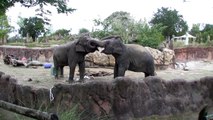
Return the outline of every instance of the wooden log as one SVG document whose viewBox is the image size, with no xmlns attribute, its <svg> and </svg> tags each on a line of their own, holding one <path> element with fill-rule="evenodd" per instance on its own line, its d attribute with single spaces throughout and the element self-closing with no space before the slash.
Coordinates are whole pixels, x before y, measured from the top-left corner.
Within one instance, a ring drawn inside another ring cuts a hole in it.
<svg viewBox="0 0 213 120">
<path fill-rule="evenodd" d="M 0 107 L 6 110 L 14 112 L 25 116 L 40 120 L 59 120 L 58 116 L 56 114 L 52 113 L 42 112 L 42 111 L 29 108 L 20 106 L 7 102 L 0 100 Z"/>
</svg>

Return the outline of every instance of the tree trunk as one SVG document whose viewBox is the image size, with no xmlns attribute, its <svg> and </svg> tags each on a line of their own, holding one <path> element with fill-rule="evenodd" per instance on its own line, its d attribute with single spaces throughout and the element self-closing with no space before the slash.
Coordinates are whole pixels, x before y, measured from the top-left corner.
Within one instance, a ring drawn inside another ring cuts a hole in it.
<svg viewBox="0 0 213 120">
<path fill-rule="evenodd" d="M 20 106 L 13 104 L 0 100 L 0 107 L 6 110 L 14 112 L 25 116 L 40 120 L 59 120 L 58 116 L 56 114 L 44 112 L 38 110 L 32 109 L 25 107 Z"/>
<path fill-rule="evenodd" d="M 3 39 L 5 45 L 7 42 L 7 36 L 5 35 Z"/>
</svg>

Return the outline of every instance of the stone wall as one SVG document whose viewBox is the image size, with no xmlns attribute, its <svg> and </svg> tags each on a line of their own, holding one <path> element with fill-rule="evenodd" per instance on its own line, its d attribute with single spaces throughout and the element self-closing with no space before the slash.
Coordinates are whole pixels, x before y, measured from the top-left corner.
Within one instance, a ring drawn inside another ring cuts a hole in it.
<svg viewBox="0 0 213 120">
<path fill-rule="evenodd" d="M 177 80 L 165 81 L 158 77 L 148 77 L 143 80 L 135 80 L 125 77 L 120 77 L 116 79 L 112 80 L 102 81 L 92 81 L 84 83 L 68 84 L 57 84 L 51 89 L 54 98 L 53 101 L 50 101 L 50 89 L 39 89 L 28 86 L 25 86 L 17 84 L 17 80 L 1 72 L 0 73 L 0 99 L 9 102 L 23 106 L 29 107 L 37 109 L 42 109 L 49 108 L 49 112 L 57 112 L 58 109 L 68 110 L 77 105 L 81 113 L 83 112 L 82 116 L 87 120 L 93 119 L 94 116 L 99 117 L 104 117 L 108 116 L 108 119 L 124 120 L 128 120 L 131 118 L 142 118 L 146 116 L 155 115 L 162 115 L 177 114 L 190 111 L 197 112 L 202 109 L 206 105 L 212 105 L 213 99 L 213 77 L 206 77 L 202 78 L 198 81 L 187 82 L 184 80 Z"/>
<path fill-rule="evenodd" d="M 28 58 L 32 58 L 34 60 L 38 60 L 41 62 L 52 62 L 53 60 L 52 61 L 53 48 L 32 48 L 20 47 L 4 46 L 0 46 L 0 58 L 3 58 L 6 54 L 11 55 L 13 55 L 20 58 L 25 57 L 28 59 Z M 174 58 L 174 51 L 172 50 L 167 49 L 163 49 L 163 51 L 159 51 L 159 50 L 148 47 L 145 47 L 152 55 L 154 58 L 154 62 L 156 66 L 156 69 L 162 69 L 159 67 L 166 66 L 165 68 L 166 68 L 171 64 L 173 63 L 172 58 Z M 96 51 L 92 53 L 87 54 L 85 59 L 87 67 L 100 66 L 114 66 L 115 62 L 114 58 L 112 55 L 108 55 L 98 52 L 100 51 Z"/>
<path fill-rule="evenodd" d="M 199 60 L 213 60 L 213 47 L 204 47 L 206 48 L 200 47 L 189 47 L 185 48 L 181 48 L 173 50 L 175 51 L 175 57 L 176 61 L 184 61 Z"/>
<path fill-rule="evenodd" d="M 52 49 L 54 48 L 32 48 L 22 47 L 4 46 L 0 46 L 0 57 L 2 60 L 4 56 L 7 55 L 13 55 L 19 58 L 26 57 L 28 60 L 28 58 L 32 58 L 34 60 L 38 60 L 42 62 L 48 62 L 52 61 L 52 55 L 53 51 Z"/>
</svg>

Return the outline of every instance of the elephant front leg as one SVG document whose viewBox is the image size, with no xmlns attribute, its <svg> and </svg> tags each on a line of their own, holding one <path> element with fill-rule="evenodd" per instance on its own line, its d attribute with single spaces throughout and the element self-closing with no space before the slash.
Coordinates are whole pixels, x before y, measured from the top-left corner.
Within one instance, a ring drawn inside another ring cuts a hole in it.
<svg viewBox="0 0 213 120">
<path fill-rule="evenodd" d="M 58 79 L 58 75 L 59 67 L 54 67 L 53 69 L 53 73 L 55 77 L 55 79 Z M 54 71 L 54 69 L 55 69 L 55 70 Z"/>
<path fill-rule="evenodd" d="M 79 69 L 80 77 L 79 81 L 82 82 L 84 81 L 85 69 L 85 62 L 80 62 L 79 65 Z"/>
<path fill-rule="evenodd" d="M 64 69 L 63 71 L 64 66 L 61 66 L 60 69 L 60 77 L 62 77 L 63 79 L 64 75 Z"/>
<path fill-rule="evenodd" d="M 118 77 L 118 64 L 116 63 L 114 67 L 114 78 Z"/>
<path fill-rule="evenodd" d="M 76 64 L 74 64 L 70 66 L 70 70 L 68 82 L 70 83 L 74 82 L 74 78 L 73 80 L 75 71 Z"/>
<path fill-rule="evenodd" d="M 117 67 L 118 71 L 117 75 L 119 75 L 117 77 L 121 76 L 125 76 L 125 71 L 128 69 L 124 68 L 126 67 L 122 65 L 118 65 L 118 69 Z"/>
</svg>

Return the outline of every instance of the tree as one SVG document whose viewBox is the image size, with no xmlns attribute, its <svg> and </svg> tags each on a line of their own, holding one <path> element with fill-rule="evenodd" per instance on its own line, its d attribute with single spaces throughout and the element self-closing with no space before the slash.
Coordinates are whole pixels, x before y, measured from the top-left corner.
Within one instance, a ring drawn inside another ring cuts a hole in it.
<svg viewBox="0 0 213 120">
<path fill-rule="evenodd" d="M 144 21 L 140 21 L 138 22 L 137 23 L 135 29 L 137 30 L 137 34 L 135 42 L 144 46 L 148 46 L 153 48 L 157 48 L 162 41 L 164 40 L 164 35 L 163 37 L 162 31 L 166 28 L 164 27 L 160 24 L 155 25 L 151 26 Z"/>
<path fill-rule="evenodd" d="M 16 4 L 14 3 L 19 3 L 26 7 L 31 7 L 39 5 L 41 9 L 40 9 L 42 13 L 45 12 L 43 8 L 45 6 L 51 5 L 52 6 L 56 7 L 56 8 L 59 14 L 60 13 L 67 13 L 65 14 L 73 12 L 76 9 L 69 8 L 67 5 L 67 1 L 69 0 L 1 0 L 0 3 L 0 15 L 5 14 L 6 10 L 10 7 L 14 6 Z"/>
<path fill-rule="evenodd" d="M 118 11 L 113 13 L 112 14 L 102 21 L 99 19 L 95 19 L 94 21 L 96 26 L 102 26 L 103 30 L 99 30 L 98 32 L 96 31 L 92 31 L 96 34 L 94 35 L 99 35 L 99 36 L 103 37 L 114 34 L 119 35 L 121 36 L 124 41 L 124 43 L 128 43 L 130 39 L 131 40 L 132 40 L 134 27 L 134 20 L 130 15 L 130 13 L 122 11 Z"/>
<path fill-rule="evenodd" d="M 201 41 L 201 37 L 200 24 L 193 24 L 191 30 L 190 29 L 190 34 L 193 34 L 191 35 L 196 36 L 196 42 L 200 43 Z"/>
<path fill-rule="evenodd" d="M 81 28 L 79 31 L 79 34 L 86 33 L 90 32 L 89 31 L 89 30 L 85 28 Z"/>
<path fill-rule="evenodd" d="M 44 23 L 43 19 L 36 17 L 29 17 L 31 18 L 26 18 L 23 20 L 23 24 L 22 25 L 24 26 L 20 26 L 19 32 L 22 36 L 23 37 L 27 37 L 29 35 L 31 37 L 32 37 L 34 43 L 36 39 L 39 35 L 40 35 L 45 32 Z"/>
<path fill-rule="evenodd" d="M 209 24 L 206 24 L 203 30 L 201 31 L 202 35 L 204 41 L 202 42 L 206 42 L 208 39 L 208 41 L 213 40 L 213 25 Z"/>
<path fill-rule="evenodd" d="M 161 24 L 166 27 L 163 31 L 164 38 L 165 37 L 170 38 L 174 35 L 181 35 L 186 34 L 184 33 L 188 30 L 188 26 L 186 22 L 186 21 L 183 20 L 183 16 L 178 14 L 178 11 L 174 10 L 169 10 L 171 9 L 167 8 L 162 7 L 161 9 L 158 9 L 157 13 L 155 13 L 153 18 L 152 18 L 150 22 L 152 25 Z"/>
<path fill-rule="evenodd" d="M 13 27 L 10 26 L 8 22 L 7 16 L 4 14 L 5 15 L 0 15 L 0 41 L 1 39 L 3 44 L 4 44 L 6 37 L 10 31 L 11 31 Z"/>
<path fill-rule="evenodd" d="M 43 19 L 43 20 L 45 24 L 49 24 L 50 20 L 49 18 L 48 20 L 48 15 L 51 15 L 51 11 L 47 9 L 47 6 L 52 5 L 50 6 L 54 6 L 57 10 L 58 13 L 65 13 L 67 14 L 72 12 L 76 10 L 77 9 L 69 8 L 67 5 L 67 1 L 69 0 L 0 0 L 0 15 L 4 15 L 5 14 L 7 9 L 10 7 L 11 7 L 15 5 L 15 3 L 20 3 L 21 5 L 29 8 L 30 7 L 39 6 L 39 8 L 35 10 L 37 12 L 36 16 L 42 19 Z"/>
<path fill-rule="evenodd" d="M 57 30 L 52 34 L 55 35 L 64 37 L 69 35 L 70 30 L 62 29 L 58 29 L 60 30 Z"/>
</svg>

